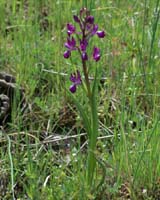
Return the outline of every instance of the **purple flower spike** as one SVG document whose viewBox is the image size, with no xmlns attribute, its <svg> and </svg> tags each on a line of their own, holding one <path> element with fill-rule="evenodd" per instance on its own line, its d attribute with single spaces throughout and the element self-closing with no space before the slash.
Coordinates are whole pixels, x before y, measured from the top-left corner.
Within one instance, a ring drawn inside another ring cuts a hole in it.
<svg viewBox="0 0 160 200">
<path fill-rule="evenodd" d="M 96 47 L 94 47 L 93 52 L 93 58 L 96 62 L 100 60 L 100 49 Z"/>
<path fill-rule="evenodd" d="M 76 30 L 75 26 L 69 23 L 67 25 L 67 32 L 69 36 L 75 32 Z"/>
<path fill-rule="evenodd" d="M 75 73 L 71 74 L 70 79 L 70 80 L 73 84 L 70 86 L 70 90 L 72 93 L 76 92 L 76 88 L 78 84 L 79 86 L 82 82 L 80 73 L 77 69 L 77 73 Z"/>
<path fill-rule="evenodd" d="M 86 20 L 87 23 L 92 24 L 94 23 L 94 17 L 92 16 L 88 16 Z"/>
<path fill-rule="evenodd" d="M 76 46 L 76 42 L 74 38 L 72 37 L 73 38 L 68 38 L 66 44 L 65 42 L 65 47 L 69 49 L 70 50 L 76 50 L 77 49 Z"/>
<path fill-rule="evenodd" d="M 82 55 L 82 60 L 84 61 L 88 60 L 88 56 L 86 52 L 83 52 Z"/>
<path fill-rule="evenodd" d="M 91 15 L 89 10 L 85 7 L 80 10 L 79 15 L 73 15 L 73 19 L 75 23 L 79 26 L 79 30 L 72 23 L 67 23 L 67 30 L 68 36 L 67 40 L 64 45 L 67 48 L 63 55 L 66 59 L 70 58 L 74 50 L 78 51 L 81 57 L 82 65 L 86 65 L 84 64 L 89 60 L 90 60 L 87 49 L 89 44 L 90 39 L 95 35 L 96 35 L 100 38 L 104 38 L 106 34 L 105 31 L 100 31 L 98 30 L 99 28 L 97 24 L 95 24 L 95 20 L 94 16 Z M 76 86 L 81 83 L 81 78 L 79 73 L 77 70 L 77 73 L 72 74 L 70 78 L 72 82 L 71 91 L 74 92 L 76 91 Z M 93 58 L 96 62 L 100 60 L 101 56 L 100 54 L 100 50 L 97 46 L 93 48 L 93 52 L 92 54 Z"/>
<path fill-rule="evenodd" d="M 105 32 L 103 31 L 97 31 L 97 34 L 99 38 L 104 38 L 105 36 Z"/>
<path fill-rule="evenodd" d="M 73 18 L 75 22 L 80 23 L 80 20 L 78 16 L 74 15 Z"/>
<path fill-rule="evenodd" d="M 71 52 L 68 50 L 69 51 L 65 51 L 63 55 L 65 59 L 66 57 L 66 59 L 69 58 L 71 56 Z"/>
</svg>

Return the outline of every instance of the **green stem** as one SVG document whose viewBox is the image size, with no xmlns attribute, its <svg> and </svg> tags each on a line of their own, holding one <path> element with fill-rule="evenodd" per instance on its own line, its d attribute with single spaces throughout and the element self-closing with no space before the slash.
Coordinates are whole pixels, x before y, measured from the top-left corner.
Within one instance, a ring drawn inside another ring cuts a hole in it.
<svg viewBox="0 0 160 200">
<path fill-rule="evenodd" d="M 91 98 L 91 94 L 92 96 L 91 92 L 89 79 L 88 75 L 88 71 L 86 65 L 86 61 L 83 60 L 82 63 L 84 75 L 87 89 L 87 94 L 90 102 Z"/>
</svg>

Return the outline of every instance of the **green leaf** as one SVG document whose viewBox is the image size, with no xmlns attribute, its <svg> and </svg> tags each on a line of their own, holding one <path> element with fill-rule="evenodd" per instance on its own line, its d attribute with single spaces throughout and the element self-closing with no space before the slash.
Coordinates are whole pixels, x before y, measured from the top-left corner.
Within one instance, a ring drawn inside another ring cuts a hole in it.
<svg viewBox="0 0 160 200">
<path fill-rule="evenodd" d="M 91 137 L 91 125 L 87 116 L 87 114 L 80 103 L 78 101 L 73 95 L 74 94 L 69 93 L 69 90 L 68 92 L 69 94 L 77 108 L 83 121 L 83 123 L 89 138 Z"/>
<path fill-rule="evenodd" d="M 98 118 L 97 103 L 97 82 L 98 84 L 97 75 L 97 69 L 96 67 L 95 77 L 93 86 L 92 91 L 91 105 L 92 109 L 91 107 L 92 111 L 92 132 L 96 133 L 93 136 L 96 141 L 98 134 Z"/>
<path fill-rule="evenodd" d="M 97 72 L 97 68 L 95 72 L 95 77 L 93 87 L 92 89 L 91 104 L 92 120 L 91 124 L 92 128 L 91 138 L 90 136 L 89 144 L 88 161 L 88 183 L 90 186 L 93 185 L 94 171 L 95 173 L 96 162 L 95 151 L 96 145 L 98 134 L 98 121 L 97 104 Z"/>
</svg>

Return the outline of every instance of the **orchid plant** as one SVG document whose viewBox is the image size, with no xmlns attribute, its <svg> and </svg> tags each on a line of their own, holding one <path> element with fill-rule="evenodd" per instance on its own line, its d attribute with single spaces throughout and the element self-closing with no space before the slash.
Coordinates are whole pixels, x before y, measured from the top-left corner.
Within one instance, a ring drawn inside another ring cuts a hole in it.
<svg viewBox="0 0 160 200">
<path fill-rule="evenodd" d="M 89 48 L 89 43 L 93 36 L 96 36 L 100 38 L 105 38 L 105 31 L 98 31 L 98 26 L 95 22 L 94 16 L 91 15 L 89 10 L 85 8 L 82 8 L 79 13 L 79 15 L 73 15 L 74 22 L 78 25 L 79 29 L 75 28 L 77 27 L 70 23 L 67 24 L 67 40 L 65 43 L 66 50 L 63 55 L 65 59 L 69 59 L 72 55 L 72 51 L 76 51 L 79 53 L 82 64 L 82 72 L 84 76 L 84 82 L 79 70 L 71 74 L 70 79 L 72 83 L 69 89 L 70 90 L 70 94 L 79 111 L 84 124 L 84 126 L 88 135 L 88 148 L 87 171 L 87 182 L 90 187 L 94 186 L 93 185 L 94 176 L 96 165 L 96 158 L 95 153 L 98 134 L 98 125 L 97 102 L 97 68 L 95 68 L 95 77 L 92 85 L 89 79 L 89 68 L 87 65 L 88 60 L 92 60 L 96 62 L 100 61 L 101 55 L 101 51 L 97 46 L 93 46 L 92 55 L 88 55 L 87 49 Z M 86 90 L 86 94 L 89 100 L 89 107 L 91 111 L 91 115 L 89 117 L 88 114 L 72 93 L 74 93 L 77 91 L 77 87 L 82 84 Z"/>
</svg>

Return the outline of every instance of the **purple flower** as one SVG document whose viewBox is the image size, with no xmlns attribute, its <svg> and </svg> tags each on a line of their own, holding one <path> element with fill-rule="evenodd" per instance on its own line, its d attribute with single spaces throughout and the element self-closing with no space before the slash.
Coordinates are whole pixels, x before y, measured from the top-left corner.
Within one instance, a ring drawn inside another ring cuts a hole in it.
<svg viewBox="0 0 160 200">
<path fill-rule="evenodd" d="M 100 49 L 96 47 L 94 47 L 93 52 L 93 58 L 96 62 L 100 60 Z"/>
<path fill-rule="evenodd" d="M 73 18 L 75 22 L 80 23 L 80 20 L 78 16 L 74 15 Z"/>
<path fill-rule="evenodd" d="M 68 37 L 67 42 L 66 41 L 65 46 L 68 50 L 64 52 L 63 56 L 65 57 L 63 58 L 67 58 L 66 59 L 70 57 L 71 55 L 71 51 L 76 50 L 77 50 L 76 46 L 76 42 L 73 36 L 72 38 Z"/>
<path fill-rule="evenodd" d="M 69 36 L 75 32 L 76 30 L 75 26 L 69 23 L 67 25 L 67 32 Z"/>
<path fill-rule="evenodd" d="M 81 51 L 86 51 L 87 46 L 88 44 L 87 40 L 81 40 L 80 43 L 80 47 Z"/>
<path fill-rule="evenodd" d="M 105 32 L 103 31 L 97 31 L 97 33 L 95 34 L 97 34 L 99 38 L 104 38 L 105 36 Z"/>
<path fill-rule="evenodd" d="M 70 87 L 70 91 L 73 93 L 74 93 L 76 92 L 76 88 L 78 84 L 79 86 L 82 82 L 80 72 L 79 73 L 78 69 L 76 73 L 72 73 L 70 77 L 70 81 L 73 83 Z"/>
<path fill-rule="evenodd" d="M 105 32 L 103 31 L 98 31 L 98 25 L 95 24 L 93 27 L 92 34 L 92 36 L 96 34 L 97 34 L 99 38 L 104 38 L 105 36 Z"/>
<path fill-rule="evenodd" d="M 82 52 L 82 60 L 84 61 L 88 60 L 88 56 L 86 52 Z"/>
<path fill-rule="evenodd" d="M 70 51 L 78 49 L 76 47 L 76 42 L 74 38 L 72 37 L 73 38 L 68 37 L 66 44 L 65 42 L 65 47 L 69 49 Z"/>
<path fill-rule="evenodd" d="M 81 82 L 81 76 L 79 71 L 77 69 L 77 73 L 72 73 L 70 77 L 70 81 L 77 85 L 81 84 L 82 80 Z"/>
<path fill-rule="evenodd" d="M 97 33 L 98 29 L 98 25 L 95 24 L 93 27 L 92 34 L 93 35 Z"/>
<path fill-rule="evenodd" d="M 76 92 L 76 85 L 74 84 L 72 84 L 69 89 L 70 89 L 71 92 L 74 93 Z"/>
<path fill-rule="evenodd" d="M 63 55 L 65 59 L 66 57 L 66 59 L 69 58 L 71 56 L 71 52 L 68 50 L 66 51 L 65 51 Z"/>
<path fill-rule="evenodd" d="M 86 21 L 87 23 L 92 24 L 94 23 L 94 17 L 92 16 L 87 16 Z"/>
</svg>

